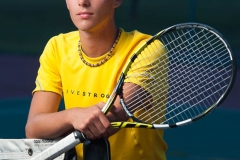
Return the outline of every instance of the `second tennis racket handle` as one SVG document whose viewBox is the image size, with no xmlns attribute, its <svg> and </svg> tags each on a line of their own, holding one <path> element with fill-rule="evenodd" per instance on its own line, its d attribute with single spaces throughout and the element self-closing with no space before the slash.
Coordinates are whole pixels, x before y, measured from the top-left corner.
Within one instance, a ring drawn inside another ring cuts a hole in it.
<svg viewBox="0 0 240 160">
<path fill-rule="evenodd" d="M 70 134 L 53 145 L 48 148 L 42 152 L 38 154 L 29 160 L 51 160 L 55 158 L 68 151 L 74 147 L 78 144 L 85 141 L 85 138 L 82 133 L 78 131 L 75 131 Z"/>
</svg>

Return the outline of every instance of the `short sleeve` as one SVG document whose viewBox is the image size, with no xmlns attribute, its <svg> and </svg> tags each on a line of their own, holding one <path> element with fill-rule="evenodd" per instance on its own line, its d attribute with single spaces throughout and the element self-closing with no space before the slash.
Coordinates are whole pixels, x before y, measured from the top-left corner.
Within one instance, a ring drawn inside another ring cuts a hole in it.
<svg viewBox="0 0 240 160">
<path fill-rule="evenodd" d="M 36 87 L 33 91 L 33 93 L 37 91 L 47 91 L 56 93 L 62 96 L 62 86 L 60 73 L 59 71 L 60 63 L 57 46 L 57 43 L 54 37 L 48 41 L 48 42 L 41 56 L 40 57 L 40 66 L 38 72 L 38 74 L 36 80 Z"/>
</svg>

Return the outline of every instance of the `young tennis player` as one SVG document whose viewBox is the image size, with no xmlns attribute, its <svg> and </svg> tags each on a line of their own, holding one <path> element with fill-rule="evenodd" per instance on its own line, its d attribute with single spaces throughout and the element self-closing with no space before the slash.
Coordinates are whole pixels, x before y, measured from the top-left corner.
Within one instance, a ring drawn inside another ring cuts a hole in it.
<svg viewBox="0 0 240 160">
<path fill-rule="evenodd" d="M 167 146 L 163 138 L 163 130 L 137 129 L 133 128 L 117 130 L 112 127 L 110 122 L 124 120 L 128 119 L 122 110 L 121 106 L 118 99 L 115 101 L 114 106 L 105 116 L 101 110 L 114 88 L 126 61 L 137 48 L 140 43 L 150 37 L 150 35 L 143 34 L 137 31 L 127 32 L 115 25 L 114 15 L 115 9 L 121 5 L 122 0 L 66 0 L 67 7 L 70 13 L 71 19 L 78 30 L 64 34 L 60 34 L 50 39 L 47 44 L 40 58 L 40 66 L 36 80 L 36 87 L 33 92 L 33 97 L 26 127 L 26 136 L 29 138 L 56 138 L 64 136 L 75 130 L 82 131 L 89 139 L 108 138 L 111 146 L 111 156 L 113 160 L 130 160 L 134 159 L 157 160 L 166 160 L 165 153 Z M 76 147 L 78 159 L 82 160 L 82 143 Z M 58 112 L 59 104 L 63 97 L 66 110 Z"/>
</svg>

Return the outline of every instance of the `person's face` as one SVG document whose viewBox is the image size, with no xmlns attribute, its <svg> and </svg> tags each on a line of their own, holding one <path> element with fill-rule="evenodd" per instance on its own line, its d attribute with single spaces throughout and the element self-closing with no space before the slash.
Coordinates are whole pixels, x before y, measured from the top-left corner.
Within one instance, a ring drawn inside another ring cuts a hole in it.
<svg viewBox="0 0 240 160">
<path fill-rule="evenodd" d="M 114 16 L 115 8 L 116 8 L 121 5 L 122 0 L 66 0 L 68 10 L 69 10 L 71 18 L 76 27 L 80 30 L 87 31 L 94 31 L 94 29 L 98 29 L 99 27 L 103 27 L 113 22 L 114 22 Z"/>
</svg>

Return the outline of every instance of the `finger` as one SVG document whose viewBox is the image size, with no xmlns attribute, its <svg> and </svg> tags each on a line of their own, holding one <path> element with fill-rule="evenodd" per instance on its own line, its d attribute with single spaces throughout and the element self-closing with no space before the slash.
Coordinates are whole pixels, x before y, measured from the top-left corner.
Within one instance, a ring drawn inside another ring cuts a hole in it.
<svg viewBox="0 0 240 160">
<path fill-rule="evenodd" d="M 104 108 L 104 107 L 106 103 L 102 102 L 98 103 L 97 105 L 100 109 Z"/>
<path fill-rule="evenodd" d="M 99 120 L 101 123 L 97 126 L 95 127 L 97 127 L 99 131 L 102 135 L 103 138 L 110 138 L 108 137 L 112 135 L 111 133 L 112 127 L 110 122 L 105 115 L 101 115 L 103 116 L 99 116 Z"/>
<path fill-rule="evenodd" d="M 92 140 L 101 138 L 102 136 L 102 135 L 99 131 L 97 127 L 94 125 L 89 125 L 83 132 L 88 138 Z"/>
<path fill-rule="evenodd" d="M 92 139 L 92 140 L 96 139 L 94 135 L 91 131 L 92 130 L 86 129 L 85 130 L 81 130 L 81 131 L 87 139 Z"/>
<path fill-rule="evenodd" d="M 107 131 L 107 127 L 112 125 L 110 123 L 107 119 L 104 114 L 98 116 L 100 117 L 91 121 L 93 122 L 87 126 L 88 130 L 91 132 L 94 137 L 91 138 L 98 139 L 100 138 L 104 137 L 102 138 L 107 138 L 109 137 L 109 133 Z M 103 121 L 100 119 L 104 119 Z"/>
</svg>

